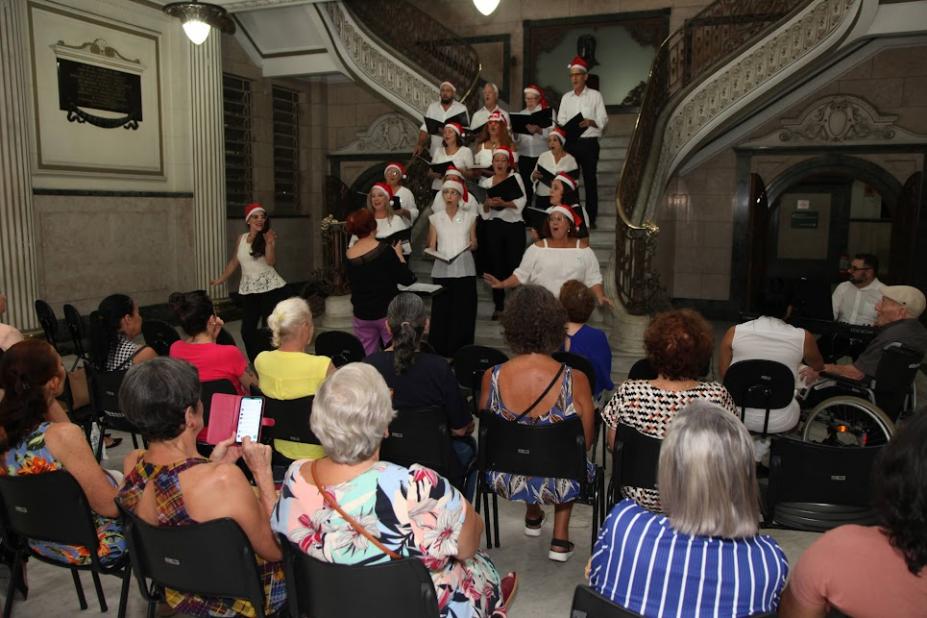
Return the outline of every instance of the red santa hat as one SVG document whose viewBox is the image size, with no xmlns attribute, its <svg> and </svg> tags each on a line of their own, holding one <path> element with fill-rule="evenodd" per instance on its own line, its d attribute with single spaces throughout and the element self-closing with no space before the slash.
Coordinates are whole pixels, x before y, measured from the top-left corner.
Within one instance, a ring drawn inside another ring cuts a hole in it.
<svg viewBox="0 0 927 618">
<path fill-rule="evenodd" d="M 561 214 L 574 224 L 574 229 L 579 230 L 582 223 L 582 217 L 570 206 L 564 204 L 561 204 L 548 208 L 546 212 L 550 215 L 556 212 Z"/>
<path fill-rule="evenodd" d="M 439 84 L 439 89 L 445 86 L 445 85 L 449 86 L 456 94 L 456 88 L 452 82 L 448 81 L 444 81 Z"/>
<path fill-rule="evenodd" d="M 578 55 L 573 58 L 573 59 L 568 66 L 568 68 L 571 72 L 575 70 L 579 70 L 584 73 L 588 73 L 588 62 L 580 56 Z"/>
<path fill-rule="evenodd" d="M 449 176 L 462 179 L 464 178 L 463 173 L 457 168 L 453 164 L 449 165 L 444 174 L 445 178 Z"/>
<path fill-rule="evenodd" d="M 554 127 L 551 131 L 549 135 L 555 136 L 560 140 L 561 144 L 565 144 L 567 140 L 567 136 L 565 131 L 559 127 Z"/>
<path fill-rule="evenodd" d="M 522 90 L 525 95 L 532 94 L 539 97 L 539 105 L 541 109 L 545 109 L 549 107 L 549 104 L 545 96 L 543 91 L 540 87 L 535 84 L 530 84 Z"/>
<path fill-rule="evenodd" d="M 513 151 L 509 147 L 505 146 L 499 146 L 492 150 L 492 155 L 493 159 L 499 154 L 504 154 L 507 158 L 510 166 L 514 165 L 515 160 Z"/>
<path fill-rule="evenodd" d="M 576 180 L 570 174 L 566 172 L 560 172 L 554 177 L 553 181 L 560 181 L 564 185 L 564 189 L 574 191 L 576 191 L 578 185 Z"/>
<path fill-rule="evenodd" d="M 455 122 L 451 122 L 444 124 L 445 128 L 449 128 L 453 129 L 458 136 L 463 136 L 464 130 L 463 126 L 459 123 Z"/>
<path fill-rule="evenodd" d="M 504 115 L 500 111 L 496 110 L 491 113 L 488 118 L 487 122 L 494 122 L 506 124 L 506 119 Z"/>
<path fill-rule="evenodd" d="M 244 211 L 244 218 L 246 222 L 254 214 L 258 212 L 263 213 L 266 215 L 266 211 L 263 206 L 259 203 L 251 203 L 245 206 Z"/>
<path fill-rule="evenodd" d="M 395 169 L 399 172 L 402 179 L 406 179 L 406 170 L 403 164 L 396 162 L 390 162 L 385 166 L 384 174 L 388 174 L 391 169 Z"/>
<path fill-rule="evenodd" d="M 446 177 L 442 185 L 442 191 L 446 189 L 451 189 L 457 191 L 461 197 L 461 203 L 465 204 L 468 200 L 468 192 L 465 184 L 462 180 L 452 176 L 449 178 Z"/>
<path fill-rule="evenodd" d="M 381 191 L 391 200 L 393 196 L 393 191 L 390 185 L 386 183 L 382 182 L 377 182 L 370 188 L 369 194 L 371 195 L 377 190 Z"/>
</svg>

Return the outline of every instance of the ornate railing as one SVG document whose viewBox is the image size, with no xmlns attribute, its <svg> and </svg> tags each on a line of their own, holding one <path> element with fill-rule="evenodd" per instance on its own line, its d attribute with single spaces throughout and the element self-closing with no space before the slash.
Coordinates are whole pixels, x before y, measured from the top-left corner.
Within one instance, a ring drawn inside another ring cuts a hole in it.
<svg viewBox="0 0 927 618">
<path fill-rule="evenodd" d="M 639 116 L 628 148 L 617 191 L 617 207 L 621 216 L 616 231 L 616 282 L 619 298 L 631 314 L 641 314 L 649 312 L 661 289 L 652 265 L 658 228 L 651 223 L 641 224 L 652 211 L 673 169 L 699 131 L 766 86 L 769 82 L 824 42 L 846 21 L 846 17 L 861 0 L 716 0 L 667 38 L 658 51 L 651 69 Z M 797 20 L 789 29 L 761 45 L 755 45 L 790 19 Z M 717 87 L 699 92 L 695 99 L 690 95 L 712 79 Z M 731 69 L 735 57 L 742 67 Z"/>
</svg>

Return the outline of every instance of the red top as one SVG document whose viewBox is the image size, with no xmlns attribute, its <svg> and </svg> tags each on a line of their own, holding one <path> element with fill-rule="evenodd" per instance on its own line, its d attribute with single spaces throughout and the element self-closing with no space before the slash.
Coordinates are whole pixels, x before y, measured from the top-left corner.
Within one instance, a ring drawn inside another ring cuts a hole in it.
<svg viewBox="0 0 927 618">
<path fill-rule="evenodd" d="M 240 382 L 240 377 L 245 371 L 247 367 L 247 361 L 238 347 L 230 345 L 221 345 L 214 343 L 190 343 L 179 340 L 171 345 L 169 357 L 186 361 L 196 367 L 201 382 L 220 380 L 229 380 L 234 386 L 239 395 L 246 395 L 245 391 Z"/>
</svg>

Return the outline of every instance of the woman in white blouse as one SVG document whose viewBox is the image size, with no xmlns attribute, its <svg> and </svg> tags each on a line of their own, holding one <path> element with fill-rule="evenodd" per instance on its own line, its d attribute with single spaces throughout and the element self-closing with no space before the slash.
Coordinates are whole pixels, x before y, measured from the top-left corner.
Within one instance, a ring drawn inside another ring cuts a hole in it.
<svg viewBox="0 0 927 618">
<path fill-rule="evenodd" d="M 540 155 L 531 175 L 531 179 L 534 183 L 535 198 L 535 208 L 546 210 L 550 205 L 551 184 L 543 182 L 542 169 L 555 176 L 562 171 L 572 175 L 578 170 L 578 165 L 574 157 L 565 151 L 564 146 L 566 139 L 566 133 L 558 127 L 553 129 L 547 137 L 548 150 Z"/>
<path fill-rule="evenodd" d="M 484 272 L 500 280 L 507 279 L 521 260 L 526 245 L 525 225 L 522 215 L 526 202 L 524 184 L 520 176 L 514 171 L 515 159 L 513 152 L 509 148 L 500 147 L 493 151 L 492 163 L 493 175 L 481 180 L 479 186 L 488 190 L 513 176 L 521 190 L 521 197 L 507 201 L 497 197 L 487 197 L 480 210 L 480 215 L 485 223 L 484 241 L 486 254 L 484 263 Z M 492 319 L 497 321 L 503 312 L 505 295 L 503 288 L 493 288 L 493 299 L 495 308 Z"/>
<path fill-rule="evenodd" d="M 519 133 L 515 135 L 519 153 L 518 170 L 523 179 L 527 179 L 532 173 L 540 156 L 547 151 L 547 138 L 553 128 L 553 124 L 545 127 L 535 124 L 529 124 L 525 127 L 529 133 Z M 550 108 L 541 88 L 535 84 L 530 84 L 523 89 L 525 108 L 518 113 L 528 115 Z M 527 203 L 531 205 L 533 196 L 533 188 L 531 183 L 527 183 Z M 551 110 L 552 120 L 556 118 L 556 110 Z"/>
<path fill-rule="evenodd" d="M 473 343 L 477 308 L 476 269 L 472 253 L 477 247 L 476 228 L 476 213 L 472 210 L 465 210 L 460 207 L 467 200 L 468 192 L 461 179 L 449 178 L 443 183 L 441 194 L 444 201 L 444 210 L 429 215 L 428 249 L 443 256 L 435 259 L 431 274 L 433 282 L 444 287 L 432 300 L 429 342 L 437 353 L 450 358 L 461 347 Z"/>
<path fill-rule="evenodd" d="M 373 214 L 377 224 L 377 231 L 375 237 L 379 239 L 385 239 L 398 232 L 408 229 L 411 225 L 411 219 L 397 214 L 392 205 L 393 191 L 388 183 L 379 182 L 374 184 L 368 192 L 367 207 Z M 411 254 L 411 242 L 406 240 L 402 242 L 403 252 L 407 256 Z M 349 248 L 358 242 L 358 238 L 352 234 L 349 243 Z"/>
<path fill-rule="evenodd" d="M 463 126 L 458 123 L 454 122 L 444 125 L 442 147 L 437 150 L 431 163 L 442 163 L 450 161 L 458 170 L 465 172 L 474 165 L 473 155 L 471 149 L 462 145 Z M 429 171 L 429 176 L 433 179 L 432 190 L 440 191 L 443 185 L 443 177 L 433 171 Z"/>
<path fill-rule="evenodd" d="M 394 209 L 396 214 L 408 220 L 412 224 L 418 218 L 419 212 L 414 196 L 410 189 L 402 185 L 402 181 L 407 177 L 404 165 L 398 162 L 389 162 L 384 171 L 384 177 L 386 182 L 390 187 L 395 198 L 399 200 L 400 208 Z"/>
<path fill-rule="evenodd" d="M 542 239 L 527 248 L 519 265 L 510 276 L 502 280 L 488 273 L 483 275 L 494 291 L 515 287 L 522 284 L 535 284 L 545 287 L 558 297 L 563 283 L 572 279 L 581 281 L 592 290 L 599 306 L 612 304 L 605 294 L 598 260 L 586 240 L 575 237 L 576 231 L 582 224 L 581 214 L 569 206 L 562 204 L 550 208 Z"/>
<path fill-rule="evenodd" d="M 466 186 L 467 180 L 464 173 L 452 164 L 447 169 L 442 179 L 442 187 L 444 181 L 452 178 L 458 180 Z M 470 211 L 474 213 L 478 213 L 479 204 L 474 195 L 468 191 L 468 195 L 461 202 L 461 209 Z M 438 191 L 435 195 L 432 205 L 432 213 L 442 212 L 445 207 L 445 201 L 442 192 Z"/>
</svg>

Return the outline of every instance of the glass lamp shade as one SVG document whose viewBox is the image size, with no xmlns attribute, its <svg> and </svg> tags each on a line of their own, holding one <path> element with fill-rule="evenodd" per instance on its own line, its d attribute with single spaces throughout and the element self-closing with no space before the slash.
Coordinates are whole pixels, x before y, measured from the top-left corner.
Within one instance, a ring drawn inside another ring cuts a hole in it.
<svg viewBox="0 0 927 618">
<path fill-rule="evenodd" d="M 486 16 L 492 14 L 498 6 L 501 0 L 473 0 L 475 6 L 479 12 Z"/>
<path fill-rule="evenodd" d="M 184 22 L 182 25 L 184 31 L 191 42 L 197 45 L 201 45 L 209 36 L 211 28 L 209 24 L 199 20 L 194 19 Z"/>
</svg>

